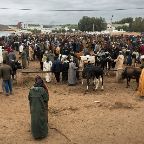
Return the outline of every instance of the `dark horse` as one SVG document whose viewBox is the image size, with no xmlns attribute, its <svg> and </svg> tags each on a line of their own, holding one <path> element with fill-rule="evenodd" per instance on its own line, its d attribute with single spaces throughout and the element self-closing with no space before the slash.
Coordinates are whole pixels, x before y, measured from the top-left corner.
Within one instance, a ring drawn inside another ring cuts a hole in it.
<svg viewBox="0 0 144 144">
<path fill-rule="evenodd" d="M 122 79 L 125 79 L 126 77 L 127 81 L 127 89 L 130 85 L 130 80 L 132 79 L 136 79 L 137 85 L 137 89 L 139 85 L 139 80 L 141 72 L 141 68 L 137 67 L 126 67 L 123 73 L 122 74 Z"/>
</svg>

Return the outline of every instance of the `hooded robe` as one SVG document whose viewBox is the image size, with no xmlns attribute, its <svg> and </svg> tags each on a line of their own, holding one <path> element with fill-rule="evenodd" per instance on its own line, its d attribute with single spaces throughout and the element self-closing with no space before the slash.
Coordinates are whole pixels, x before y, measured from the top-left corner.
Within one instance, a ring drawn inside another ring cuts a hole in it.
<svg viewBox="0 0 144 144">
<path fill-rule="evenodd" d="M 30 90 L 28 98 L 29 98 L 30 109 L 31 117 L 31 128 L 32 134 L 35 139 L 43 138 L 47 136 L 48 134 L 48 120 L 47 116 L 48 110 L 48 104 L 49 96 L 45 89 L 42 87 L 32 87 Z"/>
</svg>

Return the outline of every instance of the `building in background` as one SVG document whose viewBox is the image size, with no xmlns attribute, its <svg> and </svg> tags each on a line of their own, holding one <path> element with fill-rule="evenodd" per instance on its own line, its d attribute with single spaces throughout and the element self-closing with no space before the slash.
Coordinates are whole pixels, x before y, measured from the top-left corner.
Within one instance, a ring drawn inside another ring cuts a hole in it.
<svg viewBox="0 0 144 144">
<path fill-rule="evenodd" d="M 37 24 L 30 24 L 21 22 L 19 27 L 22 29 L 27 30 L 34 30 L 35 29 L 39 30 L 43 29 L 43 25 Z"/>
</svg>

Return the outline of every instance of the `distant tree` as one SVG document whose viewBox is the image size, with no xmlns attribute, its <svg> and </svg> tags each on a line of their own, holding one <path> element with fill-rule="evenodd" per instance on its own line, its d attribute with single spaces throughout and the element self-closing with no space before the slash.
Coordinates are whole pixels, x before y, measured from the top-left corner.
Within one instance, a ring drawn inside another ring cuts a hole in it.
<svg viewBox="0 0 144 144">
<path fill-rule="evenodd" d="M 134 20 L 133 23 L 131 25 L 131 31 L 140 32 L 144 32 L 144 18 L 140 17 L 135 18 L 135 22 Z"/>
<path fill-rule="evenodd" d="M 83 18 L 79 20 L 78 25 L 79 30 L 84 31 L 94 31 L 92 30 L 97 31 L 101 31 L 106 29 L 106 24 L 105 19 L 101 17 L 99 18 L 85 16 Z"/>
<path fill-rule="evenodd" d="M 52 28 L 52 25 L 43 25 L 43 28 Z"/>
<path fill-rule="evenodd" d="M 117 27 L 118 30 L 122 29 L 126 31 L 135 32 L 144 32 L 144 18 L 140 17 L 136 17 L 134 21 L 133 18 L 129 17 L 130 18 L 125 18 L 119 21 L 113 22 L 117 24 L 122 24 L 129 23 L 129 26 L 123 26 Z"/>
<path fill-rule="evenodd" d="M 64 29 L 66 27 L 71 30 L 73 29 L 78 30 L 78 25 L 76 24 L 68 24 L 64 25 L 61 25 L 62 29 Z"/>
<path fill-rule="evenodd" d="M 129 18 L 123 18 L 122 20 L 114 22 L 114 23 L 119 24 L 132 23 L 133 22 L 133 18 L 131 17 L 127 17 Z"/>
<path fill-rule="evenodd" d="M 59 33 L 59 31 L 55 29 L 56 30 L 52 30 L 52 33 Z"/>
<path fill-rule="evenodd" d="M 66 31 L 63 27 L 60 31 L 61 33 L 65 33 Z"/>
<path fill-rule="evenodd" d="M 126 25 L 122 26 L 118 26 L 116 29 L 120 31 L 121 30 L 128 31 L 126 32 L 130 31 L 129 26 L 124 26 Z"/>
</svg>

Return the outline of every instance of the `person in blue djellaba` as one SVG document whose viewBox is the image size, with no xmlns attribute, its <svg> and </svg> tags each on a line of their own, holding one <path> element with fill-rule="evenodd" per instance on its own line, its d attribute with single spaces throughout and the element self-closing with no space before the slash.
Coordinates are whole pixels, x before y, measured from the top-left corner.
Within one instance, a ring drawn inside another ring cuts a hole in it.
<svg viewBox="0 0 144 144">
<path fill-rule="evenodd" d="M 35 84 L 33 86 L 30 90 L 28 97 L 30 106 L 31 120 L 31 130 L 32 134 L 35 139 L 41 139 L 47 137 L 48 133 L 48 103 L 49 97 L 48 90 L 43 81 L 41 77 L 40 76 L 36 76 L 35 80 Z"/>
<path fill-rule="evenodd" d="M 52 72 L 54 73 L 57 83 L 61 82 L 60 81 L 60 74 L 62 70 L 62 64 L 60 60 L 58 59 L 59 58 L 55 56 L 53 65 L 52 66 Z"/>
</svg>

